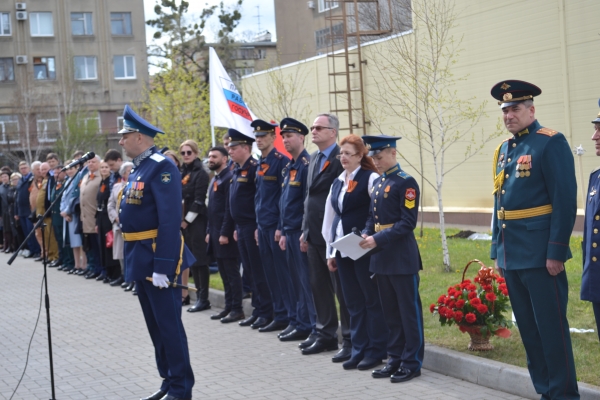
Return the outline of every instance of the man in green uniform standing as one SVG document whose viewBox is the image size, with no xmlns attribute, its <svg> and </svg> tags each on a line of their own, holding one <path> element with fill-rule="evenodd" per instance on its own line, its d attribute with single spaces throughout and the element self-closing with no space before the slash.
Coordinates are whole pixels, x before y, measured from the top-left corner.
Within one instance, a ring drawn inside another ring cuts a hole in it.
<svg viewBox="0 0 600 400">
<path fill-rule="evenodd" d="M 509 80 L 497 83 L 490 92 L 501 106 L 505 126 L 513 136 L 505 140 L 496 150 L 493 161 L 494 193 L 493 233 L 491 255 L 500 274 L 505 276 L 512 307 L 527 355 L 528 367 L 534 387 L 543 399 L 580 399 L 578 389 L 568 322 L 567 318 L 568 284 L 564 264 L 571 256 L 569 241 L 575 221 L 577 206 L 576 181 L 573 154 L 563 134 L 541 126 L 536 119 L 533 98 L 542 92 L 537 86 L 523 81 Z"/>
</svg>

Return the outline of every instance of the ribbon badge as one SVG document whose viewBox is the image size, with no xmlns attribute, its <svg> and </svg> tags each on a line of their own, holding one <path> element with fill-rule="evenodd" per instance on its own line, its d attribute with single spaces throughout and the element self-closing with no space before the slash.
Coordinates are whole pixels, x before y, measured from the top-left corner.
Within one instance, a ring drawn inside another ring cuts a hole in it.
<svg viewBox="0 0 600 400">
<path fill-rule="evenodd" d="M 531 173 L 530 171 L 532 167 L 532 164 L 531 155 L 523 155 L 518 158 L 516 169 L 515 178 L 519 178 L 528 177 L 532 174 Z"/>
<path fill-rule="evenodd" d="M 353 192 L 356 187 L 358 183 L 358 182 L 354 180 L 350 180 L 348 183 L 347 193 L 349 193 Z"/>
<path fill-rule="evenodd" d="M 297 173 L 297 170 L 290 170 L 290 177 L 289 181 L 291 182 L 295 181 Z"/>
</svg>

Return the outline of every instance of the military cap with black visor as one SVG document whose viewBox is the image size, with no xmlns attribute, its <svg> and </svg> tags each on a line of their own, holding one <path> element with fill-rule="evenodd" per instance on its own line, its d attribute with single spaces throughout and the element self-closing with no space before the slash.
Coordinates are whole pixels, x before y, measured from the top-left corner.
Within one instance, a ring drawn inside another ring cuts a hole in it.
<svg viewBox="0 0 600 400">
<path fill-rule="evenodd" d="M 516 80 L 507 80 L 499 82 L 492 87 L 491 92 L 492 97 L 498 100 L 498 104 L 503 108 L 515 105 L 526 100 L 531 100 L 542 93 L 541 89 L 535 85 L 524 81 Z"/>
<path fill-rule="evenodd" d="M 400 137 L 384 135 L 366 135 L 361 137 L 365 145 L 369 151 L 368 156 L 372 157 L 387 148 L 396 148 L 396 141 L 402 138 Z"/>
<path fill-rule="evenodd" d="M 309 131 L 308 127 L 302 123 L 292 118 L 287 117 L 282 119 L 280 123 L 280 134 L 288 132 L 297 133 L 305 136 L 308 135 Z"/>
<path fill-rule="evenodd" d="M 232 128 L 228 129 L 228 134 L 230 138 L 230 142 L 227 147 L 233 147 L 242 144 L 246 144 L 251 145 L 254 141 L 255 143 L 255 139 L 249 136 L 244 134 L 236 129 Z"/>
<path fill-rule="evenodd" d="M 146 121 L 131 109 L 129 105 L 125 105 L 123 116 L 123 128 L 117 133 L 124 134 L 138 132 L 143 134 L 154 138 L 157 133 L 164 134 L 165 132 Z"/>
<path fill-rule="evenodd" d="M 257 119 L 253 121 L 252 120 L 251 127 L 254 128 L 254 133 L 256 137 L 264 136 L 270 133 L 275 133 L 275 130 L 278 126 L 278 124 L 272 124 L 269 122 L 259 119 Z"/>
<path fill-rule="evenodd" d="M 599 112 L 596 118 L 592 121 L 591 122 L 595 124 L 596 123 L 600 123 L 600 112 Z M 599 108 L 600 106 L 600 98 L 598 102 Z"/>
</svg>

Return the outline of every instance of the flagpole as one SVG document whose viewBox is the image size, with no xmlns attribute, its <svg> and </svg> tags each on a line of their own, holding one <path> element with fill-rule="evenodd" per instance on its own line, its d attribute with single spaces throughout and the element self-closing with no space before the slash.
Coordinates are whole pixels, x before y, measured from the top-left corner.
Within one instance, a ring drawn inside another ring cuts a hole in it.
<svg viewBox="0 0 600 400">
<path fill-rule="evenodd" d="M 212 147 L 215 147 L 216 145 L 215 138 L 214 127 L 211 123 L 211 133 L 212 143 Z"/>
</svg>

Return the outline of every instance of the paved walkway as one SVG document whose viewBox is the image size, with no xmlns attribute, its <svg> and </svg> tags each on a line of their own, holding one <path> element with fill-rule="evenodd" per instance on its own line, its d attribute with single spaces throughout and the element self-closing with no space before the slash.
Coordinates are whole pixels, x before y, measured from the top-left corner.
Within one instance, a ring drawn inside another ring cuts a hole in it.
<svg viewBox="0 0 600 400">
<path fill-rule="evenodd" d="M 280 343 L 274 333 L 262 333 L 235 325 L 225 325 L 209 319 L 210 311 L 194 314 L 182 313 L 190 344 L 191 357 L 196 380 L 194 398 L 221 399 L 520 399 L 518 397 L 425 370 L 421 377 L 405 384 L 392 384 L 386 380 L 374 380 L 367 371 L 344 371 L 340 365 L 330 362 L 332 352 L 302 357 L 295 343 Z M 156 371 L 152 347 L 137 298 L 119 289 L 49 268 L 49 289 L 51 308 L 56 394 L 57 400 L 72 399 L 138 399 L 159 389 L 160 380 Z M 0 253 L 0 399 L 10 399 L 24 368 L 28 344 L 33 331 L 38 311 L 43 269 L 41 264 L 18 257 L 11 267 L 7 265 L 8 256 Z M 32 344 L 27 371 L 14 399 L 50 399 L 50 384 L 45 310 L 42 306 L 39 324 Z"/>
</svg>

